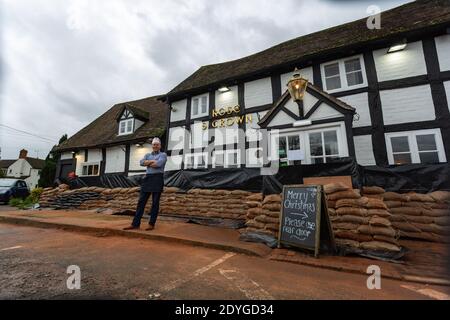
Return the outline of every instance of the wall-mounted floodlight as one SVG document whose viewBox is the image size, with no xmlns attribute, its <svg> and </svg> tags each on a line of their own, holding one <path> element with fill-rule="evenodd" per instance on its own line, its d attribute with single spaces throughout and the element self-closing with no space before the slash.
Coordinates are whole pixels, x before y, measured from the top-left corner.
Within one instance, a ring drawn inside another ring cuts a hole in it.
<svg viewBox="0 0 450 320">
<path fill-rule="evenodd" d="M 218 90 L 221 94 L 222 93 L 229 92 L 230 91 L 229 87 L 225 86 L 220 87 Z"/>
<path fill-rule="evenodd" d="M 387 53 L 391 53 L 400 51 L 404 50 L 407 46 L 407 45 L 406 41 L 392 45 L 388 50 Z"/>
</svg>

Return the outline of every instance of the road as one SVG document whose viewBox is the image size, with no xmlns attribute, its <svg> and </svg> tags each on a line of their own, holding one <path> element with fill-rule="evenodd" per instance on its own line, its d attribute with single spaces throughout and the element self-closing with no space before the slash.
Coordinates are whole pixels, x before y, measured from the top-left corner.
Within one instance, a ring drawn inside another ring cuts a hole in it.
<svg viewBox="0 0 450 320">
<path fill-rule="evenodd" d="M 382 279 L 381 290 L 368 290 L 366 285 L 367 277 L 363 275 L 332 271 L 225 252 L 212 249 L 155 241 L 117 237 L 105 237 L 67 232 L 60 230 L 34 228 L 0 224 L 0 299 L 197 299 L 434 299 L 447 299 L 449 293 L 446 287 L 406 283 L 388 279 Z M 73 264 L 81 269 L 81 288 L 77 290 L 68 290 L 66 282 L 68 277 L 67 268 Z"/>
</svg>

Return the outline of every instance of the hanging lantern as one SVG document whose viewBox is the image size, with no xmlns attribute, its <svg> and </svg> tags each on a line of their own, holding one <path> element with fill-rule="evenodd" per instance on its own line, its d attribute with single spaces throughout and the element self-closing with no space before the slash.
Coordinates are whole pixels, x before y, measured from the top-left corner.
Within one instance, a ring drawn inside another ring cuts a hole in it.
<svg viewBox="0 0 450 320">
<path fill-rule="evenodd" d="M 304 78 L 300 75 L 300 71 L 296 68 L 293 76 L 289 81 L 287 84 L 289 92 L 294 102 L 297 102 L 302 101 L 307 87 L 308 81 L 308 80 Z"/>
</svg>

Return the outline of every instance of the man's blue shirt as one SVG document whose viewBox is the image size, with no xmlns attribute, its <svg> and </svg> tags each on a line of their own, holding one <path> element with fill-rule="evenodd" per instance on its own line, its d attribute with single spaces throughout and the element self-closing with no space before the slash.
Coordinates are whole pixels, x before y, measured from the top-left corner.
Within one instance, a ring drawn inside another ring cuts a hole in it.
<svg viewBox="0 0 450 320">
<path fill-rule="evenodd" d="M 149 174 L 153 174 L 164 173 L 164 171 L 165 165 L 167 161 L 167 157 L 166 153 L 162 152 L 153 152 L 146 154 L 142 160 L 140 160 L 140 165 L 144 167 L 144 161 L 149 160 L 156 160 L 157 162 L 157 166 L 155 167 L 147 167 L 147 169 L 146 173 Z"/>
</svg>

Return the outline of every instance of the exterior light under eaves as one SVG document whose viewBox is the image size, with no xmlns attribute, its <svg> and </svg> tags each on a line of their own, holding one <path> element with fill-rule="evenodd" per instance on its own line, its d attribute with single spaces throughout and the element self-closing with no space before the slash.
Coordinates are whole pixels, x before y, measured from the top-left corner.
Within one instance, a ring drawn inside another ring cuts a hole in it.
<svg viewBox="0 0 450 320">
<path fill-rule="evenodd" d="M 401 51 L 405 49 L 407 45 L 407 43 L 405 42 L 401 42 L 403 43 L 398 43 L 392 46 L 388 49 L 387 53 L 391 53 Z"/>
<path fill-rule="evenodd" d="M 290 95 L 294 102 L 299 102 L 304 99 L 303 98 L 307 87 L 308 81 L 308 80 L 304 78 L 300 75 L 300 71 L 296 68 L 293 76 L 289 81 L 287 84 Z"/>
<path fill-rule="evenodd" d="M 219 92 L 224 93 L 230 91 L 230 89 L 226 86 L 222 86 L 224 87 L 220 87 L 218 90 Z"/>
</svg>

